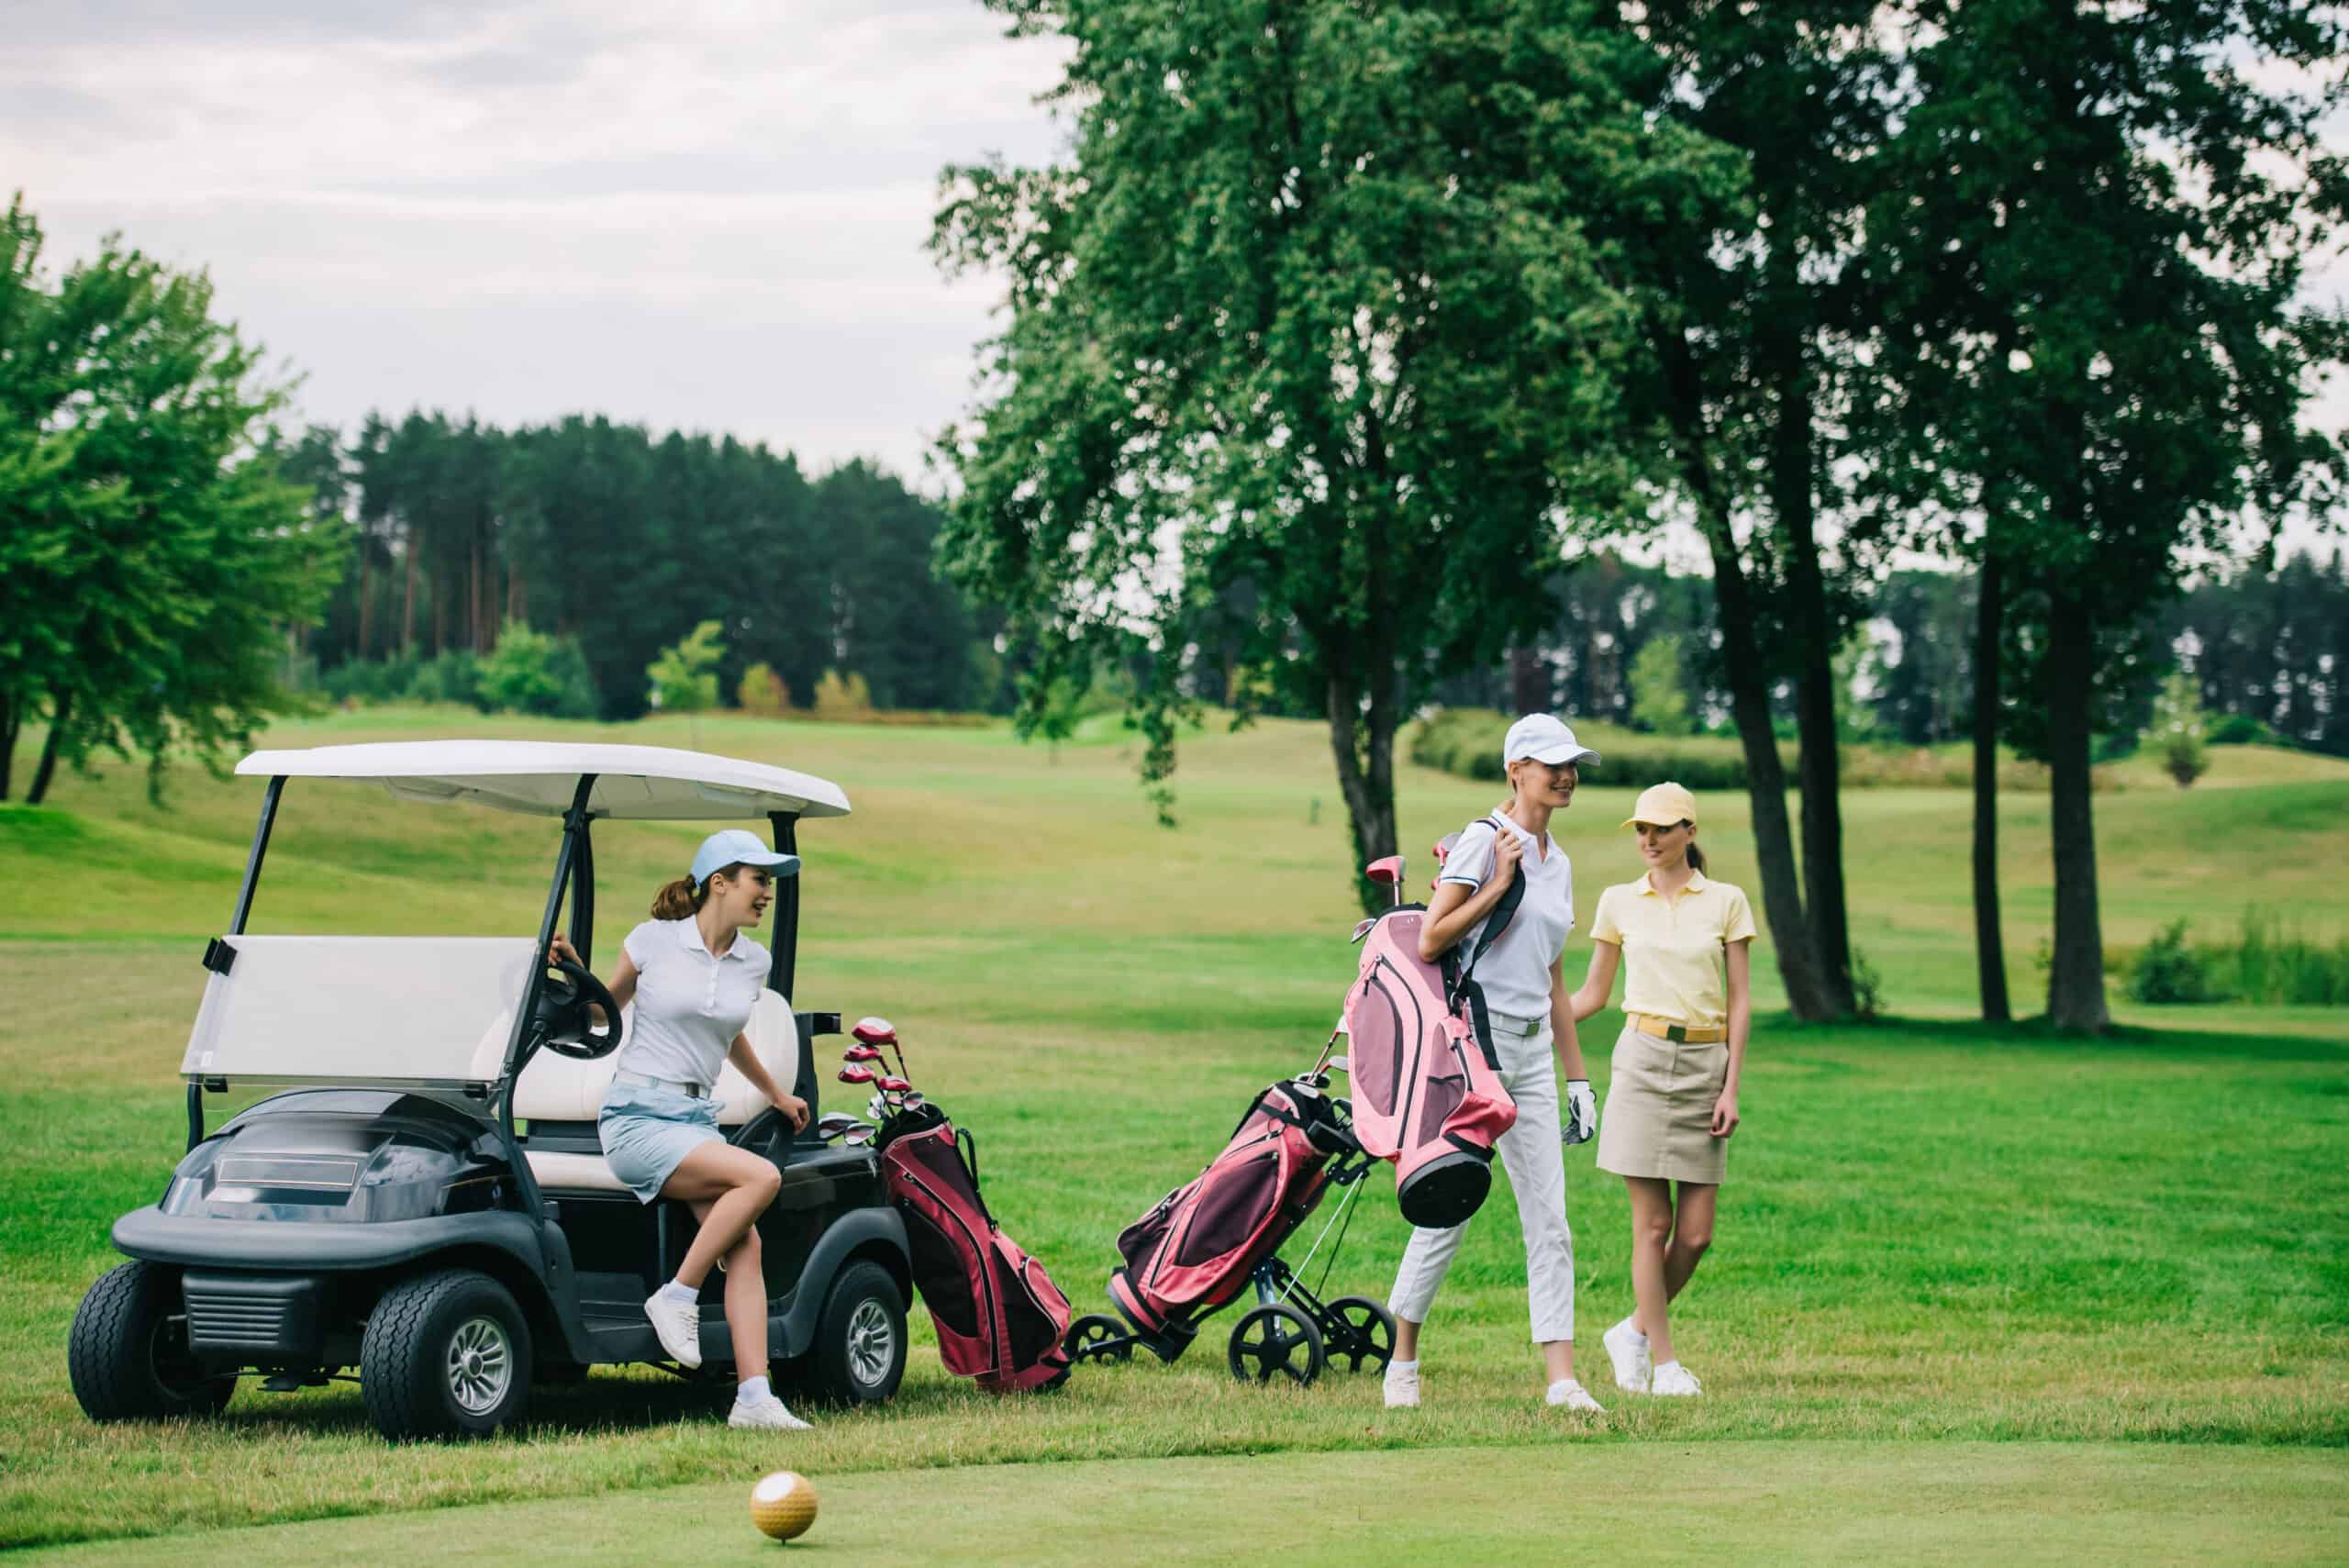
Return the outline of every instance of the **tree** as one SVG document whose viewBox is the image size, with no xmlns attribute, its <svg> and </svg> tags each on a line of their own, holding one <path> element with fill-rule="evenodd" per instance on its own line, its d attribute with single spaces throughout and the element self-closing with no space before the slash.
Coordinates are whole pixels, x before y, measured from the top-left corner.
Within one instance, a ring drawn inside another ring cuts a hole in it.
<svg viewBox="0 0 2349 1568">
<path fill-rule="evenodd" d="M 1654 638 L 1644 644 L 1633 661 L 1629 678 L 1632 695 L 1632 716 L 1647 729 L 1664 736 L 1685 736 L 1692 730 L 1680 651 L 1681 641 L 1677 635 Z"/>
<path fill-rule="evenodd" d="M 716 706 L 719 687 L 716 669 L 725 656 L 721 624 L 714 619 L 700 622 L 686 637 L 662 650 L 646 670 L 654 706 L 665 712 L 696 714 Z"/>
<path fill-rule="evenodd" d="M 518 620 L 507 622 L 492 652 L 480 662 L 478 678 L 480 698 L 492 711 L 506 710 L 549 717 L 586 717 L 594 715 L 596 696 L 583 654 L 573 641 L 535 631 Z"/>
<path fill-rule="evenodd" d="M 2343 356 L 2343 317 L 2301 299 L 2309 256 L 2325 254 L 2342 234 L 2349 166 L 2323 148 L 2319 124 L 2344 100 L 2336 66 L 2345 44 L 2341 8 L 2290 0 L 2234 0 L 2209 6 L 2112 7 L 2074 0 L 1921 0 L 1913 10 L 1918 103 L 1906 118 L 1868 223 L 1870 259 L 1890 321 L 1879 356 L 1892 440 L 1907 456 L 1888 471 L 1941 493 L 1969 523 L 1960 541 L 1982 566 L 1976 727 L 1996 712 L 2050 762 L 2056 906 L 2047 1011 L 2058 1028 L 2107 1028 L 2090 773 L 2090 737 L 2116 671 L 2142 659 L 2146 608 L 2176 590 L 2189 558 L 2239 549 L 2236 532 L 2335 498 L 2339 454 L 2332 439 L 2302 428 L 2301 415 L 2320 371 Z M 1977 727 L 1977 792 L 1987 791 L 1991 738 Z M 1994 826 L 1977 794 L 1977 835 Z M 2332 84 L 2299 93 L 2294 78 Z"/>
<path fill-rule="evenodd" d="M 41 228 L 18 196 L 0 221 L 0 796 L 7 791 L 15 742 L 27 721 L 45 717 L 49 733 L 27 795 L 39 803 L 62 762 L 83 767 L 96 751 L 147 755 L 155 789 L 169 749 L 184 748 L 212 767 L 287 700 L 280 675 L 290 629 L 314 620 L 342 567 L 347 532 L 340 519 L 314 513 L 302 488 L 283 482 L 273 420 L 286 394 L 261 373 L 262 350 L 211 317 L 212 287 L 203 273 L 176 273 L 111 238 L 51 284 L 40 269 Z"/>
<path fill-rule="evenodd" d="M 2143 735 L 2143 744 L 2182 789 L 2189 786 L 2209 769 L 2208 726 L 2195 678 L 2185 671 L 2174 671 L 2164 684 L 2155 703 L 2151 722 Z"/>
<path fill-rule="evenodd" d="M 1619 514 L 1635 475 L 1615 388 L 1637 307 L 1615 255 L 1591 239 L 1598 215 L 1705 204 L 1732 175 L 1700 139 L 1642 113 L 1626 79 L 1661 71 L 1638 40 L 1597 28 L 1586 6 L 1476 0 L 1418 6 L 1288 0 L 1171 9 L 1152 0 L 989 0 L 1019 31 L 1061 33 L 1074 47 L 1060 95 L 1074 118 L 1069 161 L 1036 170 L 993 165 L 948 171 L 932 244 L 947 268 L 998 272 L 1009 284 L 1008 328 L 983 350 L 985 400 L 940 448 L 961 479 L 941 547 L 949 572 L 1008 612 L 1007 630 L 1025 669 L 1020 727 L 1032 734 L 1056 681 L 1140 645 L 1145 656 L 1131 710 L 1146 740 L 1142 773 L 1164 810 L 1178 716 L 1196 708 L 1188 666 L 1225 631 L 1236 584 L 1254 590 L 1236 664 L 1268 669 L 1325 717 L 1358 864 L 1395 850 L 1394 739 L 1413 695 L 1439 673 L 1492 660 L 1541 622 L 1567 517 Z"/>
<path fill-rule="evenodd" d="M 1782 0 L 1731 6 L 1709 0 L 1652 0 L 1623 10 L 1624 25 L 1659 55 L 1650 107 L 1739 152 L 1749 173 L 1744 203 L 1722 211 L 1643 213 L 1627 237 L 1660 284 L 1647 295 L 1642 409 L 1666 440 L 1679 496 L 1711 556 L 1722 676 L 1744 754 L 1765 914 L 1791 1010 L 1805 1020 L 1849 1017 L 1855 1008 L 1843 878 L 1834 658 L 1856 619 L 1877 517 L 1845 506 L 1838 475 L 1842 418 L 1864 365 L 1865 308 L 1850 272 L 1896 102 L 1876 0 Z M 1772 702 L 1781 681 L 1790 685 L 1801 744 L 1799 873 Z"/>
<path fill-rule="evenodd" d="M 737 705 L 745 712 L 761 717 L 777 718 L 784 717 L 792 703 L 789 689 L 768 662 L 761 662 L 749 665 L 737 685 Z"/>
</svg>

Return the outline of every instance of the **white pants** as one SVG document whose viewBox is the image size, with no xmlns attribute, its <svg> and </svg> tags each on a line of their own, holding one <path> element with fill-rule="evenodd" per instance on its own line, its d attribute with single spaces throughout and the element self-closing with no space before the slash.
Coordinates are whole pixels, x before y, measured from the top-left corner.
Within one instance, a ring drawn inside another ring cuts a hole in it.
<svg viewBox="0 0 2349 1568">
<path fill-rule="evenodd" d="M 1526 1251 L 1531 1337 L 1536 1343 L 1573 1340 L 1575 1273 L 1571 1232 L 1566 1215 L 1558 1090 L 1550 1020 L 1507 1019 L 1496 1013 L 1492 1018 L 1502 1082 L 1517 1103 L 1518 1119 L 1496 1144 L 1517 1201 Z M 1397 1318 L 1423 1324 L 1464 1233 L 1466 1222 L 1448 1229 L 1414 1229 L 1387 1303 Z"/>
</svg>

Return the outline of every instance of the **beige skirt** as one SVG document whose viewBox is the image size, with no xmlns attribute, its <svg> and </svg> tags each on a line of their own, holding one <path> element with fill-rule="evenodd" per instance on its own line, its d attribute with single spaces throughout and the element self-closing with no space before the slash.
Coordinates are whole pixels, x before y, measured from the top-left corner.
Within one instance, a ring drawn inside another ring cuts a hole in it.
<svg viewBox="0 0 2349 1568">
<path fill-rule="evenodd" d="M 1626 1027 L 1613 1047 L 1611 1077 L 1602 1114 L 1596 1163 L 1600 1169 L 1621 1175 L 1718 1184 L 1725 1181 L 1727 1140 L 1710 1135 L 1712 1109 L 1725 1084 L 1728 1057 L 1727 1042 L 1678 1043 Z"/>
</svg>

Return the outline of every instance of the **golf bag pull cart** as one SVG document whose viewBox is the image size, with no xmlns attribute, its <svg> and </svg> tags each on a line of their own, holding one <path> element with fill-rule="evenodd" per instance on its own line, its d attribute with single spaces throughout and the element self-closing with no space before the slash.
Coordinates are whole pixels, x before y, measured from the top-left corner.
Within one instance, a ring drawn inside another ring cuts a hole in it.
<svg viewBox="0 0 2349 1568">
<path fill-rule="evenodd" d="M 1196 1180 L 1170 1193 L 1122 1231 L 1116 1244 L 1122 1262 L 1110 1276 L 1108 1292 L 1126 1323 L 1098 1313 L 1080 1318 L 1069 1330 L 1067 1348 L 1074 1360 L 1127 1361 L 1139 1344 L 1167 1363 L 1178 1358 L 1197 1336 L 1198 1322 L 1253 1286 L 1259 1303 L 1241 1318 L 1230 1335 L 1227 1362 L 1243 1382 L 1267 1382 L 1275 1376 L 1309 1385 L 1329 1362 L 1342 1359 L 1352 1370 L 1383 1369 L 1393 1351 L 1395 1322 L 1381 1302 L 1357 1296 L 1326 1302 L 1300 1278 L 1313 1253 L 1294 1272 L 1275 1254 L 1334 1184 L 1350 1190 L 1313 1243 L 1316 1252 L 1338 1228 L 1321 1283 L 1334 1261 L 1355 1186 L 1372 1163 L 1355 1138 L 1345 1101 L 1327 1095 L 1328 1072 L 1317 1072 L 1271 1085 L 1255 1096 L 1222 1151 Z"/>
</svg>

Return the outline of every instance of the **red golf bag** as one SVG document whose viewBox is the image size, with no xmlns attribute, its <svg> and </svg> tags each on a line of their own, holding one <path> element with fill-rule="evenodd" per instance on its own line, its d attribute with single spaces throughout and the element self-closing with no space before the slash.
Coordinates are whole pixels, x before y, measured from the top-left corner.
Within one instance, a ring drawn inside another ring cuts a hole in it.
<svg viewBox="0 0 2349 1568">
<path fill-rule="evenodd" d="M 1354 1133 L 1365 1153 L 1395 1162 L 1400 1212 L 1413 1225 L 1439 1229 L 1460 1224 L 1475 1212 L 1490 1190 L 1493 1144 L 1516 1121 L 1516 1105 L 1500 1081 L 1473 967 L 1504 929 L 1524 894 L 1520 876 L 1485 923 L 1473 951 L 1462 956 L 1464 941 L 1434 963 L 1419 958 L 1419 939 L 1427 910 L 1419 905 L 1403 905 L 1363 924 L 1356 933 L 1364 947 L 1355 981 L 1343 1002 Z M 1397 885 L 1402 877 L 1401 857 L 1389 857 L 1366 869 L 1373 880 Z"/>
<path fill-rule="evenodd" d="M 1061 1344 L 1072 1318 L 1067 1301 L 1039 1262 L 999 1229 L 979 1194 L 974 1141 L 931 1106 L 890 1117 L 878 1141 L 884 1182 L 906 1225 L 916 1287 L 935 1325 L 942 1362 L 950 1372 L 973 1377 L 990 1392 L 1008 1392 L 1055 1385 L 1066 1376 L 1070 1360 Z"/>
<path fill-rule="evenodd" d="M 1223 1150 L 1195 1180 L 1169 1194 L 1120 1233 L 1116 1245 L 1123 1264 L 1110 1277 L 1108 1293 L 1140 1340 L 1163 1361 L 1174 1362 L 1195 1338 L 1197 1321 L 1233 1300 L 1319 1202 L 1332 1177 L 1330 1160 L 1357 1150 L 1341 1110 L 1325 1096 L 1285 1081 L 1257 1095 Z"/>
</svg>

